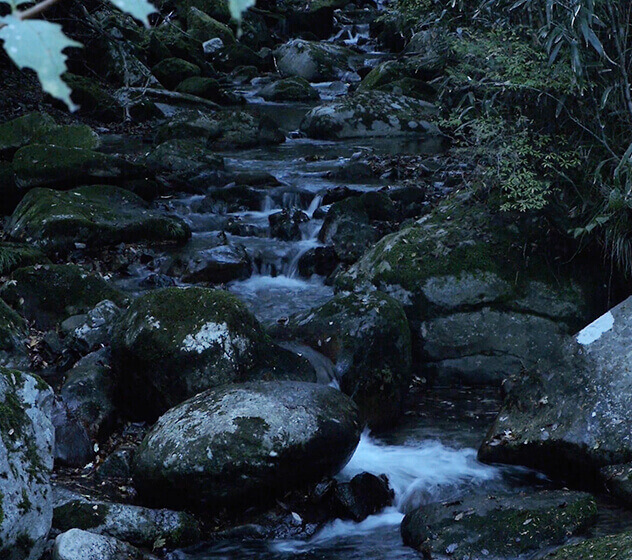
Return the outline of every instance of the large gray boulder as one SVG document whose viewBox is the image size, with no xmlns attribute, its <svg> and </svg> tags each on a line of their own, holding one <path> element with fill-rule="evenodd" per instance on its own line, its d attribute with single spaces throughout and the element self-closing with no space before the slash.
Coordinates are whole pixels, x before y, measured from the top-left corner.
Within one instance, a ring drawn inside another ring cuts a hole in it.
<svg viewBox="0 0 632 560">
<path fill-rule="evenodd" d="M 335 375 L 342 391 L 353 398 L 371 428 L 382 428 L 395 423 L 401 414 L 404 398 L 407 393 L 411 379 L 411 338 L 406 316 L 400 303 L 387 295 L 376 291 L 368 294 L 340 294 L 322 306 L 292 316 L 286 325 L 278 328 L 276 334 L 281 337 L 300 341 L 329 358 L 335 364 Z"/>
<path fill-rule="evenodd" d="M 338 290 L 364 291 L 377 288 L 402 302 L 414 335 L 421 343 L 422 372 L 430 379 L 443 384 L 457 383 L 499 385 L 506 376 L 516 374 L 543 361 L 549 362 L 560 358 L 560 349 L 569 335 L 590 318 L 588 275 L 583 275 L 586 285 L 580 285 L 568 269 L 552 270 L 540 253 L 523 254 L 526 241 L 537 247 L 541 243 L 538 232 L 516 226 L 515 219 L 492 214 L 488 206 L 459 195 L 444 202 L 430 214 L 395 233 L 385 236 L 334 282 Z"/>
<path fill-rule="evenodd" d="M 440 135 L 439 129 L 432 121 L 437 119 L 438 111 L 435 106 L 420 99 L 378 91 L 372 91 L 358 94 L 316 107 L 306 114 L 300 126 L 301 130 L 311 138 L 331 140 L 349 138 L 366 137 Z"/>
<path fill-rule="evenodd" d="M 282 76 L 287 77 L 291 76 L 303 78 L 309 82 L 325 82 L 340 79 L 354 72 L 353 61 L 355 53 L 348 49 L 332 43 L 307 41 L 302 39 L 293 39 L 273 51 L 277 67 Z"/>
<path fill-rule="evenodd" d="M 139 447 L 135 457 L 134 478 L 136 486 L 144 499 L 156 503 L 207 509 L 217 509 L 223 506 L 243 508 L 338 472 L 350 458 L 359 440 L 362 427 L 357 408 L 349 398 L 331 387 L 303 382 L 252 382 L 243 384 L 229 385 L 203 392 L 169 411 L 160 419 Z"/>
<path fill-rule="evenodd" d="M 53 506 L 50 485 L 50 475 L 53 466 L 54 430 L 50 418 L 53 396 L 52 390 L 39 378 L 17 371 L 0 368 L 0 474 L 0 512 L 0 557 L 10 560 L 37 560 L 42 555 L 51 526 Z"/>
<path fill-rule="evenodd" d="M 424 553 L 424 557 L 434 558 L 444 554 L 455 560 L 470 560 L 475 559 L 504 560 L 508 558 L 515 558 L 565 542 L 569 537 L 583 533 L 596 523 L 597 515 L 597 506 L 593 497 L 586 493 L 561 491 L 542 491 L 527 495 L 474 495 L 457 502 L 428 504 L 406 515 L 401 527 L 404 543 Z"/>
<path fill-rule="evenodd" d="M 554 476 L 585 485 L 594 483 L 601 467 L 632 462 L 632 443 L 630 439 L 632 428 L 632 379 L 629 372 L 632 359 L 630 336 L 632 329 L 632 299 L 628 299 L 582 330 L 563 350 L 563 358 L 559 363 L 542 371 L 536 371 L 512 382 L 509 394 L 496 420 L 479 451 L 479 457 L 484 461 L 525 465 L 545 471 Z"/>
<path fill-rule="evenodd" d="M 254 315 L 233 295 L 225 291 L 195 287 L 186 289 L 170 288 L 154 291 L 136 299 L 115 324 L 111 343 L 113 365 L 120 392 L 119 404 L 131 417 L 153 420 L 169 409 L 200 392 L 222 384 L 256 378 L 268 377 L 313 380 L 315 373 L 298 358 L 282 363 L 288 352 L 272 344 Z"/>
</svg>

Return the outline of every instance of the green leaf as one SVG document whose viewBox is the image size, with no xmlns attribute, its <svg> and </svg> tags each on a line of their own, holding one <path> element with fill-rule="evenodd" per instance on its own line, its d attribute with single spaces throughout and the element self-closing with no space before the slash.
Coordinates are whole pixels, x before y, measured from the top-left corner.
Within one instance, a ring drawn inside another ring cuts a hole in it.
<svg viewBox="0 0 632 560">
<path fill-rule="evenodd" d="M 0 29 L 0 38 L 4 43 L 4 48 L 8 55 L 20 69 L 29 68 L 36 72 L 44 90 L 54 97 L 65 102 L 72 112 L 77 108 L 70 98 L 71 91 L 67 84 L 61 79 L 61 75 L 66 72 L 66 61 L 67 57 L 62 51 L 68 47 L 81 47 L 82 45 L 70 39 L 63 34 L 61 25 L 41 20 L 22 20 L 13 16 L 7 16 L 0 19 L 5 26 Z"/>
<path fill-rule="evenodd" d="M 158 10 L 147 0 L 110 0 L 110 2 L 122 11 L 127 13 L 136 19 L 143 22 L 147 26 L 149 26 L 149 21 L 148 16 Z"/>
<path fill-rule="evenodd" d="M 254 6 L 257 0 L 229 0 L 229 9 L 232 17 L 238 22 L 240 22 L 242 17 L 242 13 L 246 11 L 249 8 Z"/>
</svg>

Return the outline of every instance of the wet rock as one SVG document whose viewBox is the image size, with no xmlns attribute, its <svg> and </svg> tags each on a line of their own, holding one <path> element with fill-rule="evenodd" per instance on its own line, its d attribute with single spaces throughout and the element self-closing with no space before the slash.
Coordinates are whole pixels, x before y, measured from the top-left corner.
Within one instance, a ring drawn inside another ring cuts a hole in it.
<svg viewBox="0 0 632 560">
<path fill-rule="evenodd" d="M 215 247 L 199 249 L 194 244 L 175 255 L 168 269 L 170 275 L 178 276 L 183 282 L 190 283 L 206 282 L 214 284 L 224 284 L 234 280 L 240 280 L 247 279 L 252 274 L 252 265 L 250 257 L 243 246 L 238 244 L 219 244 Z"/>
<path fill-rule="evenodd" d="M 219 113 L 208 137 L 207 147 L 215 150 L 238 149 L 246 149 L 260 146 L 275 145 L 285 142 L 285 136 L 271 119 L 267 117 L 257 118 L 247 112 L 239 111 L 233 111 Z"/>
<path fill-rule="evenodd" d="M 162 60 L 169 57 L 179 58 L 192 63 L 201 68 L 205 65 L 203 50 L 201 41 L 194 38 L 180 27 L 177 23 L 170 21 L 153 28 L 150 33 L 150 39 L 147 46 L 147 53 L 150 61 L 154 64 L 158 63 Z"/>
<path fill-rule="evenodd" d="M 377 137 L 399 135 L 440 135 L 439 129 L 431 122 L 437 118 L 437 107 L 421 100 L 377 91 L 363 93 L 359 93 L 339 101 L 335 101 L 312 109 L 304 118 L 300 129 L 312 138 L 333 140 L 337 139 L 361 137 Z"/>
<path fill-rule="evenodd" d="M 199 204 L 195 204 L 191 207 L 195 212 L 224 214 L 245 211 L 256 211 L 261 210 L 266 194 L 263 192 L 245 185 L 234 185 L 211 190 Z"/>
<path fill-rule="evenodd" d="M 207 139 L 214 127 L 214 121 L 212 117 L 200 111 L 182 111 L 173 116 L 159 128 L 156 135 L 156 143 L 159 144 L 172 140 L 180 140 Z M 187 144 L 182 144 L 182 148 L 186 148 Z"/>
<path fill-rule="evenodd" d="M 549 363 L 560 357 L 560 349 L 569 334 L 589 316 L 590 279 L 584 273 L 585 287 L 577 283 L 569 270 L 552 270 L 542 257 L 547 239 L 540 239 L 537 227 L 490 215 L 487 208 L 467 198 L 457 197 L 442 204 L 431 214 L 382 239 L 346 272 L 336 278 L 337 289 L 359 290 L 375 287 L 391 295 L 403 304 L 415 336 L 419 337 L 424 362 L 423 373 L 441 383 L 500 384 L 505 377 L 519 373 L 541 361 Z M 514 242 L 518 238 L 532 240 L 531 247 L 542 247 L 526 257 Z M 516 270 L 522 270 L 516 283 Z"/>
<path fill-rule="evenodd" d="M 113 537 L 137 546 L 152 549 L 157 539 L 164 539 L 165 545 L 170 548 L 182 547 L 193 543 L 200 539 L 200 526 L 196 519 L 187 513 L 163 509 L 157 510 L 126 504 L 114 503 L 87 499 L 77 496 L 78 498 L 55 506 L 53 518 L 53 527 L 62 532 L 77 528 L 95 534 Z"/>
<path fill-rule="evenodd" d="M 184 191 L 199 190 L 221 181 L 224 168 L 224 158 L 206 148 L 203 141 L 182 139 L 175 139 L 158 144 L 149 154 L 146 160 L 148 167 L 168 183 Z"/>
<path fill-rule="evenodd" d="M 187 13 L 187 31 L 190 36 L 203 43 L 209 40 L 217 38 L 221 39 L 224 45 L 235 44 L 235 37 L 232 30 L 226 25 L 215 19 L 209 15 L 195 7 L 190 7 Z"/>
<path fill-rule="evenodd" d="M 75 75 L 69 72 L 63 74 L 63 79 L 72 90 L 71 97 L 72 101 L 79 107 L 79 113 L 83 115 L 106 123 L 115 122 L 122 122 L 125 117 L 125 110 L 121 103 L 113 96 L 108 92 L 108 88 L 101 82 L 88 77 Z M 56 102 L 61 107 L 66 107 L 60 102 Z"/>
<path fill-rule="evenodd" d="M 67 189 L 78 185 L 103 182 L 108 183 L 121 183 L 146 176 L 146 169 L 141 166 L 114 155 L 106 154 L 87 149 L 45 145 L 30 145 L 19 149 L 13 159 L 13 167 L 15 174 L 17 186 L 23 189 L 30 189 L 36 187 L 57 187 Z"/>
<path fill-rule="evenodd" d="M 181 14 L 185 14 L 189 12 L 192 7 L 197 9 L 219 21 L 226 24 L 231 21 L 231 15 L 228 2 L 227 0 L 184 0 L 178 5 Z"/>
<path fill-rule="evenodd" d="M 312 101 L 320 98 L 318 91 L 312 87 L 308 81 L 300 77 L 291 77 L 274 82 L 266 86 L 259 91 L 259 95 L 266 100 L 279 102 L 288 101 Z"/>
<path fill-rule="evenodd" d="M 4 475 L 0 479 L 0 491 L 2 498 L 2 516 L 0 520 L 0 556 L 12 559 L 38 560 L 42 554 L 51 525 L 52 515 L 52 500 L 50 488 L 50 475 L 53 465 L 54 430 L 50 420 L 51 405 L 53 398 L 52 390 L 39 378 L 20 372 L 1 368 L 0 373 L 0 423 L 1 427 L 0 448 L 0 469 Z"/>
<path fill-rule="evenodd" d="M 83 355 L 99 349 L 109 344 L 109 340 L 111 332 L 112 324 L 120 312 L 120 308 L 111 301 L 106 300 L 101 302 L 86 314 L 72 317 L 68 319 L 61 324 L 61 330 L 66 335 L 65 342 L 66 346 Z"/>
<path fill-rule="evenodd" d="M 611 495 L 628 506 L 632 506 L 632 463 L 624 463 L 626 464 L 613 465 L 600 469 L 600 477 Z"/>
<path fill-rule="evenodd" d="M 599 538 L 588 539 L 580 543 L 571 544 L 563 547 L 556 551 L 551 553 L 545 557 L 548 560 L 578 560 L 582 559 L 597 560 L 626 560 L 632 556 L 632 533 L 626 532 L 617 535 L 607 536 Z"/>
<path fill-rule="evenodd" d="M 183 59 L 172 57 L 163 60 L 152 68 L 152 72 L 160 82 L 163 85 L 169 89 L 175 89 L 177 85 L 185 79 L 201 75 L 201 71 L 200 67 Z"/>
<path fill-rule="evenodd" d="M 393 504 L 394 494 L 385 475 L 378 476 L 368 473 L 362 473 L 352 478 L 350 482 L 337 484 L 334 493 L 334 506 L 340 517 L 352 519 L 359 522 L 385 508 Z"/>
<path fill-rule="evenodd" d="M 26 341 L 28 334 L 28 326 L 25 320 L 8 306 L 4 301 L 0 300 L 0 364 L 5 365 L 17 365 L 26 355 Z"/>
<path fill-rule="evenodd" d="M 568 481 L 585 486 L 595 485 L 600 468 L 629 462 L 632 455 L 629 439 L 630 428 L 630 389 L 628 335 L 632 319 L 632 300 L 628 299 L 580 332 L 577 337 L 562 348 L 563 357 L 558 363 L 512 381 L 509 393 L 479 452 L 480 459 L 487 461 L 528 465 Z"/>
<path fill-rule="evenodd" d="M 270 52 L 266 51 L 258 53 L 253 51 L 250 47 L 240 43 L 226 45 L 223 49 L 213 54 L 211 59 L 214 67 L 223 72 L 229 73 L 241 67 L 257 67 L 258 73 L 271 71 L 274 69 L 272 56 Z"/>
<path fill-rule="evenodd" d="M 16 270 L 11 276 L 11 280 L 4 285 L 0 291 L 1 298 L 42 331 L 51 328 L 70 316 L 88 312 L 103 300 L 110 300 L 121 306 L 126 298 L 99 276 L 89 274 L 76 265 L 37 265 Z"/>
<path fill-rule="evenodd" d="M 47 189 L 35 189 L 27 193 L 7 224 L 7 228 L 13 238 L 33 242 L 42 247 L 50 249 L 73 249 L 78 243 L 90 248 L 122 243 L 147 242 L 162 242 L 183 243 L 192 235 L 188 226 L 181 218 L 169 216 L 159 211 L 151 209 L 145 201 L 129 191 L 112 186 L 97 185 L 64 192 Z"/>
<path fill-rule="evenodd" d="M 237 385 L 228 385 L 201 393 L 165 414 L 146 437 L 136 453 L 134 469 L 135 484 L 145 499 L 168 504 L 180 504 L 197 508 L 246 507 L 339 471 L 349 459 L 359 440 L 361 426 L 356 407 L 347 397 L 332 388 L 309 383 L 289 382 L 255 382 Z"/>
<path fill-rule="evenodd" d="M 55 399 L 52 410 L 51 418 L 55 431 L 55 449 L 54 456 L 56 465 L 61 465 L 75 467 L 82 467 L 90 462 L 94 455 L 93 444 L 85 428 L 69 411 L 63 401 Z"/>
<path fill-rule="evenodd" d="M 324 243 L 333 246 L 338 260 L 345 263 L 352 263 L 358 260 L 366 250 L 388 231 L 389 225 L 378 223 L 397 219 L 397 213 L 395 207 L 386 194 L 370 192 L 334 203 L 328 212 L 318 236 L 319 240 Z"/>
<path fill-rule="evenodd" d="M 220 85 L 218 81 L 213 78 L 199 77 L 192 77 L 184 80 L 176 87 L 176 91 L 182 93 L 192 95 L 213 101 L 222 104 L 230 104 L 234 99 Z"/>
<path fill-rule="evenodd" d="M 474 558 L 504 559 L 510 557 L 516 557 L 565 542 L 569 537 L 586 532 L 596 521 L 597 509 L 595 500 L 587 493 L 561 491 L 543 491 L 527 495 L 472 496 L 455 503 L 438 503 L 427 505 L 405 516 L 401 529 L 404 544 L 421 551 L 431 558 L 435 555 L 448 555 L 456 560 L 467 560 Z"/>
<path fill-rule="evenodd" d="M 201 391 L 225 383 L 257 378 L 270 370 L 269 361 L 283 355 L 270 343 L 257 320 L 237 298 L 225 291 L 200 288 L 167 288 L 149 293 L 135 300 L 116 324 L 112 339 L 112 356 L 120 391 L 120 404 L 131 417 L 152 420 L 170 408 Z M 283 375 L 303 379 L 305 372 L 288 370 L 279 366 Z"/>
<path fill-rule="evenodd" d="M 277 67 L 282 76 L 288 77 L 290 76 L 302 78 L 309 82 L 323 82 L 336 80 L 353 71 L 352 63 L 355 53 L 343 47 L 330 43 L 307 41 L 300 39 L 292 39 L 287 43 L 277 48 L 274 52 Z"/>
<path fill-rule="evenodd" d="M 281 338 L 299 340 L 329 358 L 335 365 L 335 373 L 342 391 L 351 396 L 358 405 L 363 416 L 372 428 L 380 428 L 394 424 L 401 414 L 403 399 L 407 392 L 411 378 L 411 340 L 407 320 L 401 305 L 389 296 L 376 292 L 368 294 L 340 294 L 323 306 L 291 316 L 286 326 L 278 326 L 276 333 Z"/>
<path fill-rule="evenodd" d="M 53 560 L 120 560 L 124 558 L 128 560 L 153 560 L 155 557 L 145 553 L 117 539 L 96 534 L 78 529 L 72 529 L 56 537 L 52 553 Z"/>
<path fill-rule="evenodd" d="M 114 380 L 111 370 L 109 356 L 107 350 L 100 350 L 84 357 L 69 371 L 60 393 L 68 409 L 86 429 L 91 438 L 97 440 L 106 435 L 114 421 L 116 409 L 114 403 Z"/>
<path fill-rule="evenodd" d="M 302 236 L 300 224 L 309 221 L 309 217 L 302 211 L 292 211 L 285 209 L 282 211 L 269 215 L 270 231 L 271 236 L 285 241 L 300 240 Z"/>
<path fill-rule="evenodd" d="M 335 249 L 329 245 L 324 247 L 317 247 L 309 250 L 302 255 L 299 259 L 298 266 L 299 274 L 303 277 L 309 278 L 314 274 L 327 277 L 335 270 L 338 264 Z"/>
</svg>

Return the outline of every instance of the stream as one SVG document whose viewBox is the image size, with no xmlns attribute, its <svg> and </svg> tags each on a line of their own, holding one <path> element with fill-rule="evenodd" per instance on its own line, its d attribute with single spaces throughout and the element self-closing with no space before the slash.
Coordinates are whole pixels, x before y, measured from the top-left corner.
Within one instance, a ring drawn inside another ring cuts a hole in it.
<svg viewBox="0 0 632 560">
<path fill-rule="evenodd" d="M 476 460 L 476 451 L 500 406 L 500 398 L 495 390 L 441 390 L 431 395 L 419 396 L 398 428 L 377 435 L 365 433 L 352 459 L 337 477 L 345 481 L 362 472 L 387 475 L 396 496 L 393 506 L 359 523 L 337 520 L 328 524 L 307 540 L 252 541 L 248 542 L 225 541 L 208 543 L 170 553 L 169 560 L 254 559 L 383 560 L 418 559 L 420 554 L 402 544 L 399 527 L 405 512 L 426 503 L 456 499 L 468 493 L 525 492 L 554 487 L 544 476 L 521 468 L 484 465 Z M 240 212 L 205 212 L 196 210 L 204 195 L 183 195 L 168 202 L 172 210 L 187 221 L 194 234 L 189 246 L 201 250 L 212 246 L 230 219 L 254 235 L 225 234 L 229 243 L 244 246 L 253 263 L 252 275 L 246 279 L 231 282 L 225 287 L 246 302 L 262 323 L 273 323 L 297 312 L 321 305 L 333 297 L 333 289 L 319 276 L 301 277 L 298 270 L 298 259 L 307 251 L 320 245 L 317 235 L 323 223 L 323 194 L 329 189 L 344 187 L 363 192 L 389 187 L 398 188 L 397 182 L 382 180 L 352 183 L 333 178 L 337 169 L 343 167 L 359 155 L 438 154 L 441 148 L 436 140 L 401 138 L 364 139 L 334 142 L 304 139 L 297 131 L 301 119 L 311 106 L 303 104 L 264 102 L 255 95 L 256 87 L 236 85 L 235 91 L 247 97 L 249 110 L 272 117 L 289 137 L 281 146 L 226 153 L 226 170 L 232 172 L 266 172 L 278 179 L 278 186 L 265 186 L 260 209 Z M 282 209 L 302 210 L 310 219 L 301 225 L 301 240 L 281 241 L 270 236 L 268 217 Z M 368 25 L 342 25 L 331 40 L 348 45 L 357 45 L 363 38 L 366 60 L 383 61 L 387 55 L 375 51 L 368 38 Z M 602 500 L 599 523 L 594 534 L 607 534 L 611 529 L 632 526 L 632 516 Z M 336 82 L 315 85 L 325 100 L 346 94 L 348 83 Z M 321 381 L 331 382 L 330 363 L 305 351 L 306 355 L 316 367 Z"/>
</svg>

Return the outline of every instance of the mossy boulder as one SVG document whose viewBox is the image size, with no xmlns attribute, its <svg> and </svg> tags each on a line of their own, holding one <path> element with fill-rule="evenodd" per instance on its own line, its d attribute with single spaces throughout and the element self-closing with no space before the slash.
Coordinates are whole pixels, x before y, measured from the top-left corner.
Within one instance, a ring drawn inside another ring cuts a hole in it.
<svg viewBox="0 0 632 560">
<path fill-rule="evenodd" d="M 38 141 L 41 136 L 55 128 L 57 126 L 53 118 L 49 115 L 45 113 L 33 112 L 1 124 L 0 127 L 0 153 L 6 154 L 7 152 L 11 153 L 24 146 Z"/>
<path fill-rule="evenodd" d="M 632 557 L 632 533 L 626 532 L 621 534 L 589 539 L 582 542 L 568 545 L 561 548 L 545 557 L 548 560 L 626 560 Z"/>
<path fill-rule="evenodd" d="M 500 384 L 505 377 L 518 373 L 542 360 L 550 362 L 560 358 L 560 350 L 567 336 L 590 316 L 590 279 L 584 274 L 585 285 L 578 284 L 570 270 L 551 270 L 544 255 L 548 241 L 527 217 L 523 223 L 508 215 L 490 214 L 489 208 L 468 193 L 445 201 L 430 214 L 397 232 L 384 237 L 347 271 L 336 278 L 336 289 L 361 291 L 373 287 L 392 295 L 404 305 L 413 333 L 421 342 L 423 369 L 430 379 L 438 378 L 447 383 Z M 542 247 L 540 251 L 524 254 L 525 239 L 530 239 L 531 247 Z"/>
<path fill-rule="evenodd" d="M 269 340 L 256 319 L 236 297 L 225 291 L 195 287 L 186 289 L 170 288 L 154 291 L 135 300 L 115 325 L 112 338 L 112 359 L 120 390 L 119 404 L 130 416 L 151 420 L 200 391 L 226 383 L 262 377 L 262 363 L 281 352 Z M 305 379 L 305 371 L 276 371 L 278 377 Z"/>
<path fill-rule="evenodd" d="M 155 556 L 146 553 L 116 538 L 101 535 L 75 528 L 58 535 L 55 539 L 52 551 L 52 560 L 84 560 L 88 559 L 111 560 L 154 560 Z"/>
<path fill-rule="evenodd" d="M 223 99 L 223 91 L 217 79 L 197 76 L 188 78 L 179 83 L 175 90 L 178 92 L 192 95 L 217 102 L 218 100 Z"/>
<path fill-rule="evenodd" d="M 112 186 L 95 185 L 64 191 L 37 188 L 28 192 L 9 220 L 7 228 L 13 238 L 31 242 L 44 248 L 55 249 L 74 248 L 77 243 L 92 249 L 120 243 L 157 242 L 185 243 L 191 235 L 188 225 L 182 220 L 152 209 L 141 198 L 127 190 Z"/>
<path fill-rule="evenodd" d="M 196 543 L 201 537 L 200 523 L 191 515 L 186 513 L 164 509 L 155 510 L 133 505 L 92 500 L 77 495 L 74 499 L 55 505 L 53 519 L 53 528 L 63 532 L 72 529 L 82 529 L 92 533 L 116 538 L 136 546 L 151 549 L 158 539 L 163 539 L 167 548 L 178 548 Z"/>
<path fill-rule="evenodd" d="M 0 367 L 0 471 L 2 475 L 0 479 L 0 557 L 25 560 L 38 560 L 43 553 L 51 526 L 53 506 L 50 485 L 50 476 L 53 466 L 54 430 L 49 418 L 53 394 L 49 386 L 36 376 Z"/>
<path fill-rule="evenodd" d="M 370 192 L 354 197 L 349 197 L 338 202 L 333 203 L 325 218 L 323 225 L 318 235 L 319 240 L 325 244 L 333 246 L 337 259 L 342 262 L 349 264 L 356 262 L 366 250 L 392 229 L 389 222 L 397 221 L 398 213 L 392 201 L 386 194 L 377 192 Z"/>
<path fill-rule="evenodd" d="M 41 249 L 30 244 L 4 241 L 6 242 L 0 242 L 0 276 L 7 276 L 19 268 L 39 264 L 49 264 L 50 262 L 47 256 L 43 253 Z"/>
<path fill-rule="evenodd" d="M 226 24 L 231 22 L 231 15 L 228 0 L 182 0 L 178 5 L 178 7 L 181 17 L 185 17 L 189 13 L 191 8 L 195 8 L 199 10 L 218 21 Z"/>
<path fill-rule="evenodd" d="M 174 22 L 168 22 L 151 30 L 149 41 L 147 45 L 148 57 L 154 65 L 166 58 L 173 57 L 186 60 L 200 67 L 205 66 L 205 62 L 202 44 L 202 42 L 192 37 Z"/>
<path fill-rule="evenodd" d="M 72 91 L 71 97 L 74 103 L 78 105 L 80 113 L 106 123 L 123 121 L 125 117 L 125 112 L 121 103 L 112 95 L 107 91 L 107 87 L 98 81 L 84 76 L 75 75 L 67 72 L 63 75 L 63 79 L 68 85 Z"/>
<path fill-rule="evenodd" d="M 202 11 L 192 6 L 187 13 L 187 31 L 191 37 L 203 43 L 214 38 L 220 38 L 225 46 L 236 43 L 233 31 L 226 25 L 218 21 Z"/>
<path fill-rule="evenodd" d="M 274 68 L 272 54 L 268 51 L 262 49 L 261 53 L 255 51 L 246 45 L 239 43 L 228 44 L 213 54 L 212 59 L 213 66 L 220 71 L 228 73 L 233 71 L 243 66 L 247 67 L 252 66 L 257 68 L 258 73 L 272 71 Z"/>
<path fill-rule="evenodd" d="M 58 323 L 73 315 L 86 312 L 93 308 L 100 302 L 107 299 L 122 305 L 125 300 L 122 294 L 100 277 L 86 272 L 76 265 L 36 265 L 18 269 L 12 273 L 11 278 L 0 290 L 0 297 L 14 309 L 19 312 L 39 329 L 44 330 L 55 327 Z"/>
<path fill-rule="evenodd" d="M 323 306 L 291 316 L 286 326 L 277 327 L 276 333 L 279 337 L 300 341 L 326 356 L 334 363 L 336 377 L 342 391 L 352 397 L 371 428 L 381 428 L 394 424 L 401 415 L 404 397 L 407 393 L 411 379 L 411 336 L 405 313 L 400 303 L 385 294 L 376 291 L 368 294 L 339 294 Z"/>
<path fill-rule="evenodd" d="M 0 304 L 0 351 L 10 353 L 16 351 L 20 352 L 23 348 L 28 332 L 27 324 L 23 318 L 9 307 L 3 300 Z M 8 360 L 1 360 L 5 362 Z"/>
<path fill-rule="evenodd" d="M 401 530 L 404 543 L 430 556 L 445 554 L 456 560 L 469 560 L 473 558 L 487 558 L 497 560 L 517 557 L 563 543 L 570 537 L 583 534 L 597 521 L 597 506 L 593 497 L 584 493 L 560 490 L 556 491 L 543 491 L 527 495 L 488 495 L 468 497 L 457 502 L 429 504 L 407 515 L 402 522 Z"/>
<path fill-rule="evenodd" d="M 152 502 L 215 511 L 225 506 L 235 509 L 245 509 L 264 500 L 282 496 L 284 492 L 335 474 L 347 463 L 358 443 L 362 427 L 356 406 L 349 398 L 332 388 L 320 384 L 287 382 L 256 382 L 224 386 L 203 392 L 169 411 L 160 419 L 138 448 L 134 465 L 134 481 L 143 498 Z"/>
<path fill-rule="evenodd" d="M 181 139 L 167 140 L 153 148 L 146 158 L 146 162 L 149 168 L 169 184 L 186 191 L 204 189 L 213 184 L 223 175 L 224 165 L 224 158 L 206 147 L 205 142 L 198 139 Z"/>
<path fill-rule="evenodd" d="M 116 155 L 106 154 L 87 149 L 38 144 L 22 147 L 17 151 L 13 159 L 13 167 L 18 187 L 25 189 L 30 189 L 36 187 L 54 187 L 66 189 L 80 185 L 100 182 L 111 183 L 119 183 L 145 177 L 147 173 L 146 169 L 141 166 Z"/>
<path fill-rule="evenodd" d="M 68 125 L 64 126 L 58 126 L 40 135 L 36 143 L 69 148 L 79 148 L 91 150 L 98 148 L 100 144 L 100 140 L 98 134 L 86 125 Z"/>
<path fill-rule="evenodd" d="M 207 147 L 214 150 L 239 149 L 246 149 L 261 146 L 275 145 L 285 142 L 285 135 L 279 129 L 276 123 L 266 116 L 258 118 L 244 111 L 229 111 L 217 113 L 208 138 Z"/>
<path fill-rule="evenodd" d="M 290 77 L 271 83 L 260 90 L 259 95 L 269 101 L 311 101 L 318 100 L 320 96 L 317 90 L 311 86 L 309 82 L 303 78 L 299 77 Z"/>
<path fill-rule="evenodd" d="M 24 191 L 17 186 L 12 163 L 8 161 L 0 161 L 0 214 L 7 215 L 11 213 L 20 201 L 24 193 Z"/>
<path fill-rule="evenodd" d="M 175 89 L 177 85 L 185 79 L 201 75 L 201 71 L 200 67 L 183 59 L 172 57 L 163 60 L 151 68 L 155 77 L 166 87 L 170 89 Z"/>
<path fill-rule="evenodd" d="M 339 139 L 359 137 L 375 137 L 399 135 L 440 135 L 439 129 L 432 121 L 437 120 L 438 112 L 435 106 L 419 99 L 377 91 L 358 93 L 341 101 L 336 101 L 316 107 L 306 114 L 299 128 L 311 138 L 324 139 Z"/>
<path fill-rule="evenodd" d="M 283 77 L 300 77 L 310 82 L 323 82 L 341 79 L 345 73 L 352 73 L 354 69 L 355 53 L 348 49 L 332 43 L 307 41 L 300 39 L 292 39 L 287 43 L 277 48 L 274 52 L 277 68 Z"/>
</svg>

